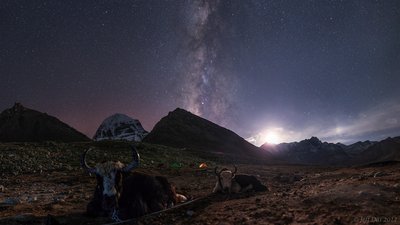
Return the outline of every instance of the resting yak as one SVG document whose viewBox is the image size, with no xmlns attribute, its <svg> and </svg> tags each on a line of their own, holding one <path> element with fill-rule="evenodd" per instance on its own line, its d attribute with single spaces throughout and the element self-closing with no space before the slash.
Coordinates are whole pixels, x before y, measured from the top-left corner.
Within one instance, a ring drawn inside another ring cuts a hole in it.
<svg viewBox="0 0 400 225">
<path fill-rule="evenodd" d="M 237 170 L 237 166 L 233 166 L 235 167 L 234 173 L 226 168 L 224 168 L 218 172 L 218 167 L 215 167 L 214 173 L 215 173 L 217 180 L 216 184 L 213 190 L 213 193 L 219 193 L 217 192 L 228 193 L 235 193 L 244 192 L 252 190 L 257 191 L 264 191 L 268 190 L 267 187 L 262 184 L 255 176 L 242 174 L 236 174 Z"/>
<path fill-rule="evenodd" d="M 185 201 L 186 197 L 175 192 L 175 188 L 171 185 L 165 177 L 159 176 L 153 176 L 142 173 L 131 171 L 139 166 L 140 157 L 133 145 L 131 146 L 133 159 L 127 166 L 120 162 L 107 161 L 102 163 L 97 164 L 94 168 L 88 166 L 86 159 L 86 155 L 91 149 L 86 150 L 82 155 L 81 160 L 81 166 L 89 173 L 96 174 L 97 182 L 93 198 L 87 205 L 87 214 L 91 216 L 110 216 L 117 221 L 141 216 L 145 214 L 162 210 L 172 206 L 178 202 Z"/>
</svg>

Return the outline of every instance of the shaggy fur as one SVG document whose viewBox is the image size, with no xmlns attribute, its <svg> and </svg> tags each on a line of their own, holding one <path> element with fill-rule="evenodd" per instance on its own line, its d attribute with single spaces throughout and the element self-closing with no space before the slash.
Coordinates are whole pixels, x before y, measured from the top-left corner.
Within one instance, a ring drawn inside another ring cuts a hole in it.
<svg viewBox="0 0 400 225">
<path fill-rule="evenodd" d="M 176 194 L 174 188 L 165 177 L 159 176 L 153 176 L 142 173 L 135 172 L 131 173 L 130 171 L 138 167 L 140 160 L 139 155 L 133 145 L 132 147 L 132 162 L 126 165 L 120 162 L 115 162 L 109 161 L 98 164 L 93 168 L 89 167 L 86 161 L 86 155 L 90 148 L 84 152 L 81 158 L 81 166 L 89 173 L 96 174 L 97 183 L 92 199 L 87 206 L 87 214 L 91 216 L 112 216 L 114 220 L 136 217 L 149 213 L 158 211 L 172 206 L 179 202 L 187 200 L 185 196 Z"/>
<path fill-rule="evenodd" d="M 109 161 L 105 161 L 107 162 L 99 163 L 97 164 L 95 168 L 96 168 L 96 173 L 100 175 L 101 176 L 105 176 L 109 174 L 114 170 L 122 169 L 125 165 L 119 161 L 115 162 Z"/>
<path fill-rule="evenodd" d="M 92 200 L 87 207 L 87 214 L 93 216 L 107 216 L 111 214 L 114 207 L 116 207 L 119 211 L 118 215 L 120 219 L 136 218 L 145 214 L 165 209 L 174 205 L 178 202 L 182 201 L 182 195 L 185 201 L 186 199 L 183 195 L 176 194 L 174 188 L 165 177 L 157 176 L 153 176 L 142 173 L 135 172 L 128 174 L 118 172 L 116 176 L 115 188 L 120 195 L 115 203 L 108 206 L 105 205 L 104 201 L 108 201 L 104 198 L 103 191 L 103 178 L 98 175 L 97 178 L 97 185 Z M 111 202 L 107 202 L 108 205 Z"/>
</svg>

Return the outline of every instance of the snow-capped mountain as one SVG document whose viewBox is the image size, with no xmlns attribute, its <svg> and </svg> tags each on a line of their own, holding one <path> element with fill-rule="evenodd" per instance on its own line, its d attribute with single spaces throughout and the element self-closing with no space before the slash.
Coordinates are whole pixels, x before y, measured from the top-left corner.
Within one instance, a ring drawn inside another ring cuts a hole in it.
<svg viewBox="0 0 400 225">
<path fill-rule="evenodd" d="M 148 133 L 142 126 L 139 120 L 130 117 L 126 115 L 117 113 L 105 119 L 97 130 L 93 138 L 93 139 L 97 141 L 104 140 L 120 140 L 137 141 L 141 141 Z"/>
</svg>

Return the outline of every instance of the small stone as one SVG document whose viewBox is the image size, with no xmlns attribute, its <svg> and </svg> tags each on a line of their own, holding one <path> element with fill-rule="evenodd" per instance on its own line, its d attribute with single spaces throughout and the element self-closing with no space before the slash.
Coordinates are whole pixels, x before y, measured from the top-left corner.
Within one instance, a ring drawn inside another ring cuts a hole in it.
<svg viewBox="0 0 400 225">
<path fill-rule="evenodd" d="M 3 201 L 3 204 L 10 205 L 15 205 L 21 202 L 19 199 L 15 198 L 9 198 L 11 197 L 7 198 Z"/>
<path fill-rule="evenodd" d="M 0 192 L 4 192 L 5 191 L 5 187 L 2 185 L 0 185 Z"/>
<path fill-rule="evenodd" d="M 51 207 L 51 209 L 56 210 L 62 209 L 64 207 L 62 205 L 58 204 L 53 204 L 49 207 Z"/>
<path fill-rule="evenodd" d="M 72 171 L 74 169 L 69 165 L 67 165 L 66 168 L 68 171 Z"/>
<path fill-rule="evenodd" d="M 65 199 L 58 197 L 54 197 L 53 200 L 54 203 L 60 203 L 65 202 Z"/>
<path fill-rule="evenodd" d="M 195 215 L 194 214 L 194 211 L 190 210 L 187 210 L 186 213 L 186 215 L 191 216 Z"/>
<path fill-rule="evenodd" d="M 376 178 L 377 177 L 381 177 L 386 175 L 386 174 L 382 172 L 378 172 L 376 173 L 375 173 L 373 177 Z"/>
<path fill-rule="evenodd" d="M 37 200 L 37 196 L 32 196 L 34 197 L 30 196 L 29 196 L 27 201 L 30 202 L 36 202 Z"/>
</svg>

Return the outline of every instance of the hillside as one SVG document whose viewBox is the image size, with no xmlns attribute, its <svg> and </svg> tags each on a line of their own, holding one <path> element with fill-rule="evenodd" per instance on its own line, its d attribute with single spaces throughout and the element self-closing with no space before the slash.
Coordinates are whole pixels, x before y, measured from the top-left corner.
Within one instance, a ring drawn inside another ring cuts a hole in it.
<svg viewBox="0 0 400 225">
<path fill-rule="evenodd" d="M 246 155 L 267 155 L 267 154 L 238 135 L 231 131 L 207 120 L 182 109 L 177 108 L 159 121 L 148 135 L 144 138 L 144 142 L 182 148 L 190 148 L 210 152 Z"/>
<path fill-rule="evenodd" d="M 400 161 L 400 137 L 396 137 L 392 138 L 389 137 L 372 145 L 360 153 L 355 159 L 356 163 L 360 164 L 380 162 L 389 161 Z"/>
<path fill-rule="evenodd" d="M 0 115 L 0 141 L 5 142 L 20 142 L 57 141 L 69 142 L 86 141 L 91 140 L 83 134 L 61 121 L 57 118 L 38 111 L 27 108 L 16 102 L 13 107 L 5 110 Z"/>
</svg>

